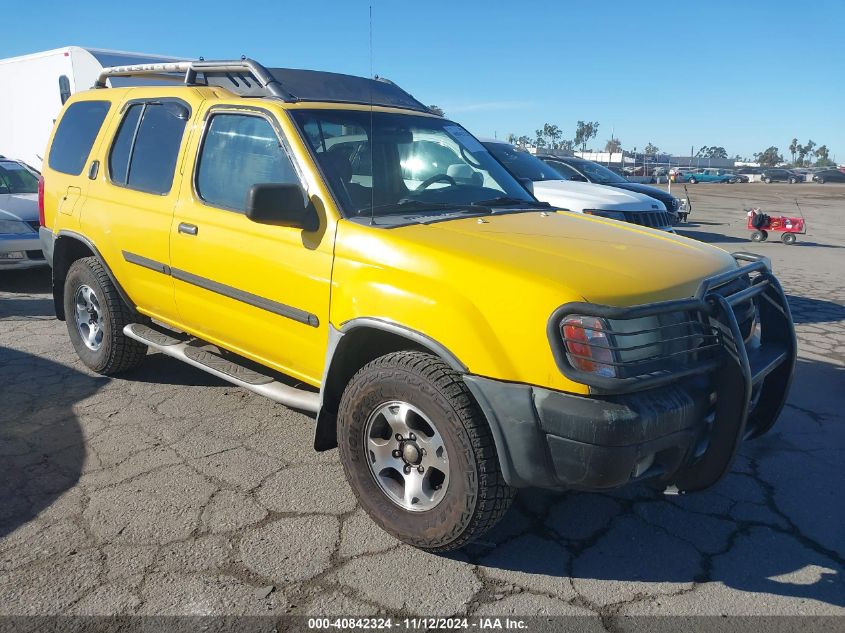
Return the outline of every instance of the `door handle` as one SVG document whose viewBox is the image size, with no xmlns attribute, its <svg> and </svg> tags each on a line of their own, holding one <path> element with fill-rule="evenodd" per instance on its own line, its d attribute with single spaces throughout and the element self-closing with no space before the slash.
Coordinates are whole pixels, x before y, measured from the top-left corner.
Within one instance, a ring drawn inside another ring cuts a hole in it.
<svg viewBox="0 0 845 633">
<path fill-rule="evenodd" d="M 198 226 L 191 224 L 182 222 L 178 226 L 178 232 L 188 235 L 195 236 L 198 232 Z"/>
</svg>

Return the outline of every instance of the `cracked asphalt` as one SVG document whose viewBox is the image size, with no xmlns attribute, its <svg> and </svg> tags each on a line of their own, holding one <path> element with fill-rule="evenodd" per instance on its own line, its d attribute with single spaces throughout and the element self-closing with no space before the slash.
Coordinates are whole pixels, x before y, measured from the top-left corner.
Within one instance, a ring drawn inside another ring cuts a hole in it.
<svg viewBox="0 0 845 633">
<path fill-rule="evenodd" d="M 790 298 L 799 338 L 800 358 L 790 398 L 779 422 L 769 435 L 744 445 L 731 473 L 711 491 L 670 497 L 642 485 L 604 494 L 522 491 L 498 528 L 460 553 L 439 557 L 400 544 L 378 529 L 358 507 L 334 451 L 317 455 L 311 449 L 313 420 L 161 355 L 151 353 L 141 368 L 116 380 L 93 375 L 75 358 L 64 324 L 54 319 L 48 271 L 0 272 L 0 615 L 48 614 L 405 615 L 581 615 L 595 620 L 595 628 L 623 629 L 628 615 L 845 615 L 845 288 L 845 185 L 689 185 L 695 209 L 681 233 L 725 247 L 768 254 Z M 742 207 L 754 204 L 793 215 L 797 195 L 810 228 L 795 246 L 748 242 Z"/>
</svg>

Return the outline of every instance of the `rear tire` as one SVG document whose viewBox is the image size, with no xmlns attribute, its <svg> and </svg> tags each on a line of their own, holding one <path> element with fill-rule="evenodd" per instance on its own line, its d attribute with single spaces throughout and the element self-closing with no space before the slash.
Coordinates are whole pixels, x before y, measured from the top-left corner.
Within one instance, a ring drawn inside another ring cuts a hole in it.
<svg viewBox="0 0 845 633">
<path fill-rule="evenodd" d="M 770 184 L 772 183 L 772 179 L 770 178 L 765 178 L 764 181 L 766 184 Z"/>
<path fill-rule="evenodd" d="M 458 549 L 485 533 L 505 514 L 515 493 L 504 481 L 491 431 L 487 422 L 460 376 L 441 360 L 429 354 L 416 351 L 404 351 L 385 355 L 367 364 L 351 379 L 342 396 L 338 416 L 338 446 L 347 479 L 362 507 L 375 522 L 398 539 L 424 550 L 440 552 Z M 424 474 L 417 478 L 418 468 L 423 468 Z"/>
<path fill-rule="evenodd" d="M 79 357 L 88 368 L 97 373 L 110 376 L 135 368 L 143 361 L 147 350 L 146 346 L 123 335 L 123 328 L 138 319 L 133 312 L 122 300 L 103 266 L 96 257 L 87 257 L 75 261 L 69 269 L 64 286 L 64 305 L 67 328 L 72 343 Z"/>
<path fill-rule="evenodd" d="M 790 245 L 794 244 L 797 240 L 795 233 L 784 233 L 781 237 L 781 241 L 786 245 Z"/>
<path fill-rule="evenodd" d="M 690 177 L 688 180 L 689 183 L 692 184 L 697 184 L 697 179 L 693 177 Z"/>
<path fill-rule="evenodd" d="M 795 184 L 797 181 L 796 179 L 791 177 L 788 181 L 790 185 L 791 184 Z"/>
<path fill-rule="evenodd" d="M 825 182 L 825 178 L 821 177 L 819 177 L 818 176 L 817 181 L 820 184 L 824 184 Z"/>
</svg>

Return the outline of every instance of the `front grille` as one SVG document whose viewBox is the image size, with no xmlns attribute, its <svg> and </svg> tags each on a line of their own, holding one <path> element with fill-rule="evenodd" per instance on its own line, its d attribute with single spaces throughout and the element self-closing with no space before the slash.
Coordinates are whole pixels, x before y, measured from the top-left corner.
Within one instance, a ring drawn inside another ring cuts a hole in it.
<svg viewBox="0 0 845 633">
<path fill-rule="evenodd" d="M 551 316 L 547 328 L 556 362 L 565 376 L 609 393 L 618 393 L 655 387 L 689 376 L 706 373 L 717 368 L 727 355 L 736 358 L 740 347 L 756 347 L 755 324 L 766 319 L 759 296 L 764 292 L 767 299 L 785 302 L 782 293 L 763 262 L 738 253 L 737 260 L 753 262 L 734 271 L 729 271 L 704 280 L 694 297 L 622 308 L 577 302 L 562 305 Z M 597 354 L 577 351 L 585 346 L 612 351 L 613 360 L 601 360 L 601 364 L 611 366 L 616 370 L 616 377 L 604 376 L 578 369 L 572 361 L 592 360 Z M 603 330 L 606 337 L 593 339 L 589 332 L 567 335 L 560 327 L 568 315 L 576 315 L 583 325 L 579 326 L 577 321 L 566 323 L 587 330 Z M 605 323 L 589 321 L 589 317 L 603 319 Z"/>
<path fill-rule="evenodd" d="M 631 223 L 651 228 L 657 228 L 661 229 L 671 227 L 672 223 L 669 214 L 664 211 L 644 211 L 642 212 L 626 212 L 626 219 Z"/>
<path fill-rule="evenodd" d="M 34 231 L 38 232 L 40 227 L 40 223 L 36 220 L 37 221 L 26 221 L 26 225 L 27 223 Z"/>
<path fill-rule="evenodd" d="M 26 253 L 28 259 L 33 260 L 44 260 L 45 258 L 43 252 L 40 250 L 27 250 Z"/>
</svg>

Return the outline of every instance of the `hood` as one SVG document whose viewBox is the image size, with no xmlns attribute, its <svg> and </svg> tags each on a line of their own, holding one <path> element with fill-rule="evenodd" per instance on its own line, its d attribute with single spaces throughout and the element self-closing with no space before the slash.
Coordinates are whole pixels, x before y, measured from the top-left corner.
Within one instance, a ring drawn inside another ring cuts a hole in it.
<svg viewBox="0 0 845 633">
<path fill-rule="evenodd" d="M 37 194 L 0 194 L 0 219 L 13 219 L 25 221 L 36 221 L 39 219 Z"/>
<path fill-rule="evenodd" d="M 671 200 L 674 196 L 665 190 L 650 185 L 638 183 L 629 182 L 627 183 L 616 183 L 611 186 L 638 193 L 648 196 L 661 201 Z M 672 208 L 667 206 L 670 210 Z"/>
<path fill-rule="evenodd" d="M 475 219 L 465 219 L 405 227 L 395 230 L 415 243 L 455 256 L 480 267 L 477 275 L 501 274 L 504 289 L 506 276 L 526 286 L 543 287 L 558 297 L 621 306 L 693 296 L 703 278 L 736 268 L 736 261 L 726 251 L 691 239 L 660 231 L 597 217 L 566 213 L 523 212 Z"/>
<path fill-rule="evenodd" d="M 580 212 L 586 209 L 596 209 L 626 211 L 637 211 L 660 210 L 661 203 L 650 197 L 636 192 L 598 184 L 563 180 L 539 181 L 533 183 L 534 194 L 536 198 L 549 204 L 573 211 Z"/>
</svg>

